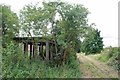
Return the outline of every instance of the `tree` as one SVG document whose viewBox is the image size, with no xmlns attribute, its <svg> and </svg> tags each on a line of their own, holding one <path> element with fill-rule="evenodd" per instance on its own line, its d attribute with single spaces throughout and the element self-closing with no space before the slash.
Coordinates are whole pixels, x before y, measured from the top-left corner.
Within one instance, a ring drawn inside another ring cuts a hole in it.
<svg viewBox="0 0 120 80">
<path fill-rule="evenodd" d="M 81 45 L 82 52 L 84 52 L 86 54 L 91 54 L 100 53 L 101 51 L 102 49 L 103 51 L 103 45 L 104 47 L 103 43 L 102 39 L 103 39 L 100 35 L 100 31 L 97 30 L 99 29 L 95 29 L 91 28 L 91 30 L 89 27 L 89 29 L 83 42 L 82 43 L 82 47 Z"/>
<path fill-rule="evenodd" d="M 42 27 L 43 23 L 42 25 L 43 16 L 42 18 L 42 12 L 41 8 L 37 8 L 35 4 L 35 7 L 34 5 L 30 5 L 30 4 L 26 6 L 20 11 L 20 19 L 21 29 L 24 33 L 25 31 L 25 34 L 28 34 L 24 36 L 34 37 L 32 36 L 34 35 L 39 36 L 37 35 L 42 35 L 42 34 L 41 30 L 43 26 Z M 44 28 L 45 30 L 45 27 Z"/>
<path fill-rule="evenodd" d="M 48 25 L 51 24 L 51 32 L 49 36 L 50 37 L 52 37 L 55 42 L 55 52 L 56 54 L 61 53 L 59 54 L 63 55 L 63 61 L 65 62 L 67 59 L 67 57 L 71 51 L 71 50 L 75 49 L 73 50 L 77 51 L 76 47 L 78 47 L 78 43 L 80 42 L 80 38 L 84 31 L 83 32 L 84 27 L 88 26 L 87 21 L 87 16 L 89 12 L 88 10 L 81 5 L 72 5 L 67 3 L 61 2 L 47 2 L 49 3 L 43 2 L 43 7 L 38 7 L 31 5 L 25 6 L 21 11 L 21 24 L 23 27 L 23 28 L 27 33 L 31 31 L 30 30 L 31 28 L 34 32 L 38 32 L 36 31 L 43 33 L 42 38 L 43 36 L 43 35 L 48 34 L 44 37 L 48 37 L 48 36 L 49 31 L 45 31 L 43 30 L 48 30 Z M 58 17 L 60 18 L 56 20 L 56 17 Z M 39 34 L 35 36 L 37 36 L 41 35 Z M 76 53 L 75 51 L 74 53 Z M 58 14 L 60 15 L 57 15 Z"/>
<path fill-rule="evenodd" d="M 1 8 L 2 6 L 2 10 L 0 10 L 0 13 L 2 13 L 2 36 L 3 34 L 2 39 L 3 39 L 2 42 L 4 46 L 9 42 L 11 41 L 13 37 L 17 36 L 19 32 L 19 28 L 18 30 L 19 26 L 18 21 L 19 23 L 18 18 L 16 14 L 15 12 L 14 14 L 13 10 L 12 12 L 9 6 L 5 5 L 0 5 Z"/>
<path fill-rule="evenodd" d="M 65 3 L 63 3 L 58 9 L 59 14 L 60 14 L 62 19 L 58 22 L 57 29 L 58 27 L 57 41 L 59 45 L 62 45 L 60 49 L 64 49 L 60 51 L 64 52 L 63 53 L 63 61 L 66 62 L 68 56 L 72 49 L 74 49 L 76 52 L 73 53 L 76 53 L 77 51 L 75 49 L 77 48 L 75 47 L 79 45 L 76 45 L 79 40 L 80 40 L 79 37 L 83 34 L 82 32 L 83 28 L 87 26 L 87 16 L 89 12 L 88 11 L 88 10 L 81 5 L 72 5 Z"/>
</svg>

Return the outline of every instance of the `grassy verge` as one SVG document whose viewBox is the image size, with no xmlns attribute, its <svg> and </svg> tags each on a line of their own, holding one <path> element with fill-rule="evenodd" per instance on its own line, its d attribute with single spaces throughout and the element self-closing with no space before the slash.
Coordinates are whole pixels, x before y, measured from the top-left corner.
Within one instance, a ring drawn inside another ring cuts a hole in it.
<svg viewBox="0 0 120 80">
<path fill-rule="evenodd" d="M 120 49 L 120 48 L 116 47 L 107 47 L 109 48 L 105 48 L 101 53 L 101 55 L 99 55 L 96 59 L 102 62 L 104 62 L 110 66 L 111 66 L 117 70 L 120 71 L 120 64 L 118 62 L 118 55 L 120 55 L 119 51 Z"/>
</svg>

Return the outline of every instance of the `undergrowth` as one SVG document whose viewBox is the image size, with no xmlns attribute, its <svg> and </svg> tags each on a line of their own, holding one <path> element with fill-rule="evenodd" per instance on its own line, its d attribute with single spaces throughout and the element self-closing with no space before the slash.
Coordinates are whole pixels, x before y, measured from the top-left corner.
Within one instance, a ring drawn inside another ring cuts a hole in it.
<svg viewBox="0 0 120 80">
<path fill-rule="evenodd" d="M 80 76 L 80 68 L 78 64 L 79 64 L 77 60 L 74 56 L 72 56 L 74 54 L 71 54 L 71 56 L 69 60 L 67 64 L 61 65 L 55 66 L 57 65 L 52 66 L 50 66 L 54 64 L 49 63 L 51 64 L 46 64 L 46 62 L 45 61 L 35 60 L 37 61 L 31 60 L 26 56 L 24 55 L 20 49 L 11 42 L 4 50 L 3 48 L 2 59 L 2 77 L 5 78 L 79 78 Z"/>
</svg>

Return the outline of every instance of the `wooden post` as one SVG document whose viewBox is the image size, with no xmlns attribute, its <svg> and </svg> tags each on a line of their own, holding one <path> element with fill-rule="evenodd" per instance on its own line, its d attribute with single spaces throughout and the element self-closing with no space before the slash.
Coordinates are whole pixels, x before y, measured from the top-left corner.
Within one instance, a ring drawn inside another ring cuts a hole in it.
<svg viewBox="0 0 120 80">
<path fill-rule="evenodd" d="M 33 42 L 33 59 L 34 57 L 34 50 L 35 44 Z"/>
<path fill-rule="evenodd" d="M 23 43 L 24 47 L 24 55 L 25 53 L 25 49 L 26 45 L 27 44 Z"/>
<path fill-rule="evenodd" d="M 30 58 L 31 60 L 32 52 L 32 43 L 30 43 Z"/>
<path fill-rule="evenodd" d="M 50 59 L 52 63 L 52 56 L 53 58 L 52 54 L 53 48 L 53 44 L 51 44 L 50 49 Z"/>
<path fill-rule="evenodd" d="M 46 59 L 48 62 L 49 58 L 49 43 L 50 42 L 46 41 Z"/>
<path fill-rule="evenodd" d="M 43 42 L 41 42 L 40 51 L 40 52 L 42 59 L 44 59 L 43 54 Z"/>
<path fill-rule="evenodd" d="M 39 56 L 41 56 L 40 49 L 41 46 L 39 44 L 38 48 L 39 46 Z"/>
<path fill-rule="evenodd" d="M 37 43 L 33 43 L 33 58 L 36 59 L 37 55 Z"/>
<path fill-rule="evenodd" d="M 24 43 L 24 54 L 27 53 L 28 53 L 28 43 Z"/>
<path fill-rule="evenodd" d="M 41 60 L 41 57 L 40 48 L 40 44 L 38 47 L 39 47 L 38 51 L 39 49 L 39 56 Z"/>
</svg>

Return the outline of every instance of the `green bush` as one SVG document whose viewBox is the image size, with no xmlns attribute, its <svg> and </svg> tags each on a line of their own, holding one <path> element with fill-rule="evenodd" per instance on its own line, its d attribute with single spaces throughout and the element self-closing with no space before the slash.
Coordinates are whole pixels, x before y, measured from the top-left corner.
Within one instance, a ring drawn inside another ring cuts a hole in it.
<svg viewBox="0 0 120 80">
<path fill-rule="evenodd" d="M 120 55 L 119 51 L 117 50 L 120 48 L 112 48 L 112 52 L 111 50 L 112 54 L 112 58 L 111 56 L 110 58 L 107 62 L 107 64 L 111 66 L 120 71 L 120 63 L 118 61 L 118 55 Z"/>
</svg>

